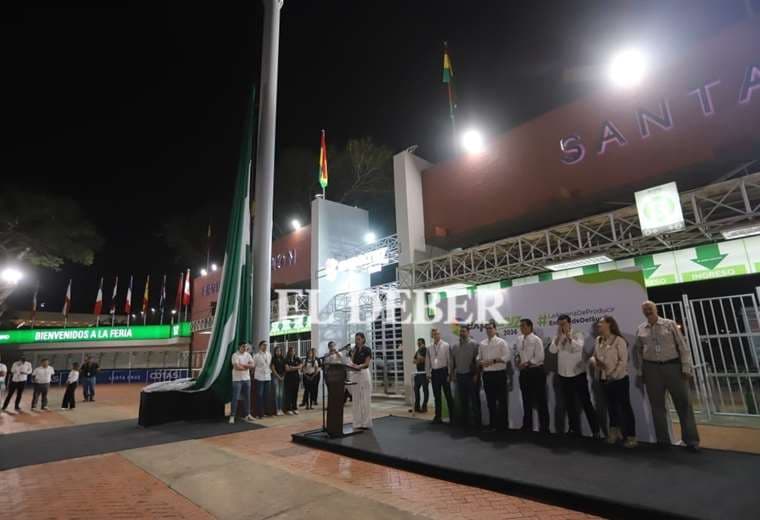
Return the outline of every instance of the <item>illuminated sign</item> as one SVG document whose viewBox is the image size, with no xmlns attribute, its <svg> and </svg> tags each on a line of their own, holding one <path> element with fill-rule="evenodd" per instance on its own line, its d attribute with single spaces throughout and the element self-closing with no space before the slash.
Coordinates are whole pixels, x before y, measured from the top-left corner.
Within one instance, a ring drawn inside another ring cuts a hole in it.
<svg viewBox="0 0 760 520">
<path fill-rule="evenodd" d="M 290 266 L 295 265 L 297 260 L 296 249 L 291 249 L 283 253 L 279 253 L 271 257 L 271 270 L 278 270 Z"/>
<path fill-rule="evenodd" d="M 309 315 L 296 315 L 285 319 L 272 322 L 270 328 L 270 336 L 279 336 L 289 334 L 294 334 L 307 332 L 311 332 L 311 320 Z"/>
<path fill-rule="evenodd" d="M 671 112 L 669 99 L 661 99 L 656 108 L 651 107 L 647 108 L 643 107 L 638 108 L 633 115 L 638 127 L 639 138 L 644 140 L 650 137 L 655 127 L 661 131 L 669 131 L 674 128 L 675 122 Z M 707 118 L 714 115 L 716 111 L 716 106 L 713 100 L 712 90 L 723 88 L 719 79 L 712 79 L 683 94 L 691 99 L 695 111 L 700 110 L 703 117 Z M 633 136 L 624 134 L 612 120 L 606 120 L 601 123 L 598 141 L 595 145 L 595 155 L 603 155 L 611 148 L 624 147 Z M 568 165 L 578 164 L 587 157 L 587 147 L 580 135 L 574 134 L 562 137 L 559 141 L 560 155 L 561 162 Z M 744 76 L 736 98 L 736 104 L 740 106 L 748 105 L 755 90 L 760 88 L 760 64 L 750 64 L 745 67 Z"/>
<path fill-rule="evenodd" d="M 675 181 L 667 184 L 636 192 L 635 198 L 642 234 L 648 236 L 681 230 L 685 227 L 678 190 Z"/>
<path fill-rule="evenodd" d="M 164 340 L 176 337 L 189 337 L 191 333 L 191 326 L 189 322 L 183 322 L 173 325 L 154 325 L 123 327 L 62 328 L 56 329 L 21 329 L 0 331 L 0 345 L 9 344 L 68 343 L 102 341 L 147 340 Z"/>
<path fill-rule="evenodd" d="M 388 265 L 390 261 L 387 254 L 388 247 L 381 247 L 381 248 L 357 255 L 347 259 L 339 261 L 333 258 L 326 259 L 325 270 L 328 280 L 334 280 L 337 272 L 347 272 L 351 271 L 358 272 L 367 272 L 372 273 L 380 271 L 384 265 Z"/>
</svg>

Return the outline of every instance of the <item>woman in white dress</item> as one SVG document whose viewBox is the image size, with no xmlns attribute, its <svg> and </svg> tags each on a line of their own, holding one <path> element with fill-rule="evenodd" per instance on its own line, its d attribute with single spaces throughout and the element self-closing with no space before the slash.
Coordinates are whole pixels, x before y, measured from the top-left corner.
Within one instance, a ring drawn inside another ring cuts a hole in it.
<svg viewBox="0 0 760 520">
<path fill-rule="evenodd" d="M 370 429 L 372 426 L 371 403 L 372 382 L 369 368 L 372 358 L 372 353 L 370 348 L 366 344 L 366 339 L 364 334 L 360 332 L 355 334 L 355 343 L 356 345 L 351 358 L 351 365 L 359 371 L 353 373 L 352 381 L 356 383 L 351 388 L 351 392 L 353 396 L 353 427 L 359 429 Z"/>
</svg>

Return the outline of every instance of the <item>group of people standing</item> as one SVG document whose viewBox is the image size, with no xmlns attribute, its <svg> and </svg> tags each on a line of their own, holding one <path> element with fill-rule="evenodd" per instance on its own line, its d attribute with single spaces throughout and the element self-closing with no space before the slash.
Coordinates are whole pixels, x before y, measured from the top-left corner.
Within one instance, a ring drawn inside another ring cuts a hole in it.
<svg viewBox="0 0 760 520">
<path fill-rule="evenodd" d="M 242 400 L 244 409 L 244 419 L 250 421 L 271 414 L 267 413 L 270 393 L 274 391 L 274 404 L 273 415 L 298 415 L 298 393 L 302 381 L 304 389 L 301 406 L 311 410 L 317 403 L 317 394 L 321 376 L 321 363 L 317 358 L 315 349 L 310 349 L 303 360 L 297 355 L 293 346 L 289 346 L 284 356 L 281 347 L 274 348 L 274 355 L 270 354 L 267 341 L 260 341 L 256 353 L 252 355 L 248 344 L 244 342 L 239 345 L 238 351 L 232 355 L 232 404 Z M 251 413 L 251 402 L 250 398 L 252 389 L 255 396 L 255 418 Z M 235 416 L 235 406 L 228 421 L 234 424 Z M 253 373 L 253 390 L 251 386 L 251 373 Z"/>
<path fill-rule="evenodd" d="M 426 347 L 424 338 L 419 338 L 414 360 L 416 367 L 414 381 L 415 411 L 427 412 L 428 384 L 432 386 L 435 403 L 434 423 L 442 423 L 442 405 L 444 397 L 450 412 L 456 410 L 455 421 L 464 427 L 481 428 L 480 389 L 485 391 L 489 420 L 486 430 L 509 429 L 509 394 L 513 389 L 514 367 L 519 368 L 519 384 L 523 405 L 522 430 L 533 431 L 534 409 L 538 418 L 538 431 L 549 433 L 550 417 L 547 396 L 547 355 L 555 356 L 553 385 L 559 406 L 555 409 L 555 432 L 581 436 L 581 411 L 585 417 L 592 435 L 631 448 L 637 445 L 635 417 L 630 398 L 630 376 L 634 375 L 637 387 L 646 389 L 650 405 L 658 444 L 671 445 L 665 396 L 669 393 L 679 417 L 684 444 L 692 451 L 698 451 L 699 439 L 689 393 L 689 383 L 693 370 L 689 349 L 677 324 L 658 315 L 656 305 L 650 301 L 642 303 L 642 313 L 647 320 L 637 328 L 634 346 L 630 347 L 613 316 L 605 316 L 599 320 L 595 329 L 597 334 L 592 353 L 584 350 L 585 340 L 581 331 L 574 328 L 568 315 L 558 315 L 556 332 L 546 347 L 543 340 L 534 333 L 532 320 L 525 318 L 520 321 L 520 334 L 513 346 L 497 335 L 495 322 L 486 324 L 486 339 L 478 343 L 471 339 L 469 327 L 460 327 L 459 342 L 452 346 L 443 341 L 438 330 L 432 330 L 432 345 Z M 599 401 L 595 407 L 589 390 L 589 382 L 598 390 L 594 397 L 606 402 L 606 415 Z M 449 385 L 456 382 L 456 405 Z M 609 429 L 601 423 L 609 419 Z"/>
<path fill-rule="evenodd" d="M 21 412 L 21 400 L 30 376 L 33 387 L 33 393 L 31 405 L 32 410 L 38 409 L 38 402 L 44 412 L 48 410 L 48 392 L 55 370 L 46 358 L 40 359 L 40 365 L 33 369 L 31 363 L 22 355 L 20 359 L 13 363 L 8 377 L 8 367 L 0 362 L 0 400 L 2 400 L 2 411 L 6 412 L 11 400 L 15 394 L 14 408 L 16 412 Z M 66 387 L 61 407 L 62 410 L 70 410 L 76 407 L 75 391 L 81 379 L 83 390 L 83 401 L 95 401 L 95 393 L 96 377 L 100 367 L 88 354 L 85 361 L 81 366 L 76 362 L 72 364 L 67 376 Z M 5 381 L 9 376 L 10 380 L 6 390 Z"/>
<path fill-rule="evenodd" d="M 251 355 L 249 343 L 241 342 L 231 359 L 232 369 L 232 408 L 229 420 L 230 424 L 234 423 L 239 400 L 243 402 L 243 418 L 249 422 L 263 418 L 269 410 L 270 392 L 274 392 L 274 402 L 273 415 L 298 415 L 298 393 L 302 382 L 304 391 L 300 406 L 310 410 L 317 404 L 318 391 L 322 371 L 326 363 L 348 363 L 355 369 L 355 384 L 352 388 L 354 413 L 354 426 L 358 428 L 370 428 L 372 423 L 370 410 L 371 380 L 369 370 L 372 354 L 363 333 L 356 333 L 355 338 L 356 343 L 347 362 L 332 340 L 328 345 L 328 353 L 321 359 L 317 357 L 315 348 L 310 348 L 305 359 L 299 358 L 293 346 L 289 346 L 284 356 L 281 347 L 275 347 L 273 356 L 266 341 L 260 341 L 255 355 Z M 251 404 L 251 372 L 253 377 L 256 416 L 252 415 Z"/>
</svg>

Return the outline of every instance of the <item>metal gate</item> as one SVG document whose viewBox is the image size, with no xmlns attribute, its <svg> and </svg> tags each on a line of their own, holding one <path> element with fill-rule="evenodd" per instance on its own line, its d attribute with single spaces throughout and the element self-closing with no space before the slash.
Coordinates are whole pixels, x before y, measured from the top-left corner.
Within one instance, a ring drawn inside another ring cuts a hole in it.
<svg viewBox="0 0 760 520">
<path fill-rule="evenodd" d="M 760 315 L 758 309 L 758 294 L 744 294 L 709 298 L 691 299 L 684 295 L 682 302 L 667 302 L 658 304 L 659 315 L 675 321 L 681 326 L 690 348 L 695 368 L 695 377 L 692 382 L 695 410 L 704 413 L 709 418 L 710 414 L 760 416 L 760 326 Z"/>
<path fill-rule="evenodd" d="M 691 315 L 697 342 L 704 362 L 709 386 L 711 411 L 717 414 L 748 415 L 760 415 L 760 367 L 758 363 L 758 350 L 760 346 L 760 330 L 758 326 L 758 302 L 756 293 L 690 300 Z"/>
</svg>

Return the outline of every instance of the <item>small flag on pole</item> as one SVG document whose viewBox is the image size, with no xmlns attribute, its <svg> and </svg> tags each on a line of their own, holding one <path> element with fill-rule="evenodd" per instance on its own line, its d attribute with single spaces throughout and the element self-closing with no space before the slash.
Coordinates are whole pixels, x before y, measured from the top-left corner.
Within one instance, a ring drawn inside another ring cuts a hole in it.
<svg viewBox="0 0 760 520">
<path fill-rule="evenodd" d="M 190 300 L 191 296 L 190 291 L 190 269 L 187 269 L 186 274 L 184 281 L 184 286 L 183 293 L 182 304 L 186 306 L 190 304 Z"/>
<path fill-rule="evenodd" d="M 328 184 L 328 174 L 327 157 L 326 140 L 325 131 L 324 128 L 321 132 L 320 154 L 319 165 L 319 183 L 323 190 L 323 196 L 325 188 Z"/>
<path fill-rule="evenodd" d="M 102 310 L 103 296 L 102 290 L 103 286 L 103 276 L 101 278 L 93 310 L 93 314 L 97 317 L 101 314 Z"/>
<path fill-rule="evenodd" d="M 128 316 L 131 312 L 132 287 L 133 283 L 133 277 L 134 276 L 130 275 L 129 285 L 128 285 L 125 302 L 124 307 L 124 311 Z"/>
<path fill-rule="evenodd" d="M 453 80 L 454 74 L 451 60 L 448 53 L 447 42 L 444 42 L 443 61 L 443 70 L 442 79 L 443 83 L 447 85 L 449 104 L 449 112 L 453 134 L 456 143 L 456 135 L 455 114 L 456 102 L 454 96 Z"/>
<path fill-rule="evenodd" d="M 179 277 L 178 284 L 176 293 L 174 309 L 178 315 L 181 311 L 182 302 L 183 286 L 184 274 L 180 272 Z"/>
<path fill-rule="evenodd" d="M 148 273 L 146 280 L 143 297 L 142 306 L 142 311 L 144 318 L 144 322 L 147 315 L 149 302 L 149 292 L 150 276 Z"/>
<path fill-rule="evenodd" d="M 163 319 L 165 310 L 166 294 L 166 280 L 167 276 L 164 274 L 162 282 L 160 297 L 159 307 L 160 311 L 160 324 L 163 324 Z"/>
<path fill-rule="evenodd" d="M 35 290 L 33 295 L 32 308 L 31 317 L 32 327 L 34 327 L 35 319 L 36 321 L 37 303 L 37 299 L 39 287 L 39 280 L 36 285 Z"/>
<path fill-rule="evenodd" d="M 64 317 L 67 317 L 70 311 L 71 303 L 71 286 L 72 280 L 70 279 L 66 290 L 62 313 Z"/>
<path fill-rule="evenodd" d="M 111 305 L 110 309 L 110 313 L 112 316 L 116 314 L 116 307 L 118 284 L 118 276 L 116 276 L 113 288 L 112 295 Z"/>
</svg>

